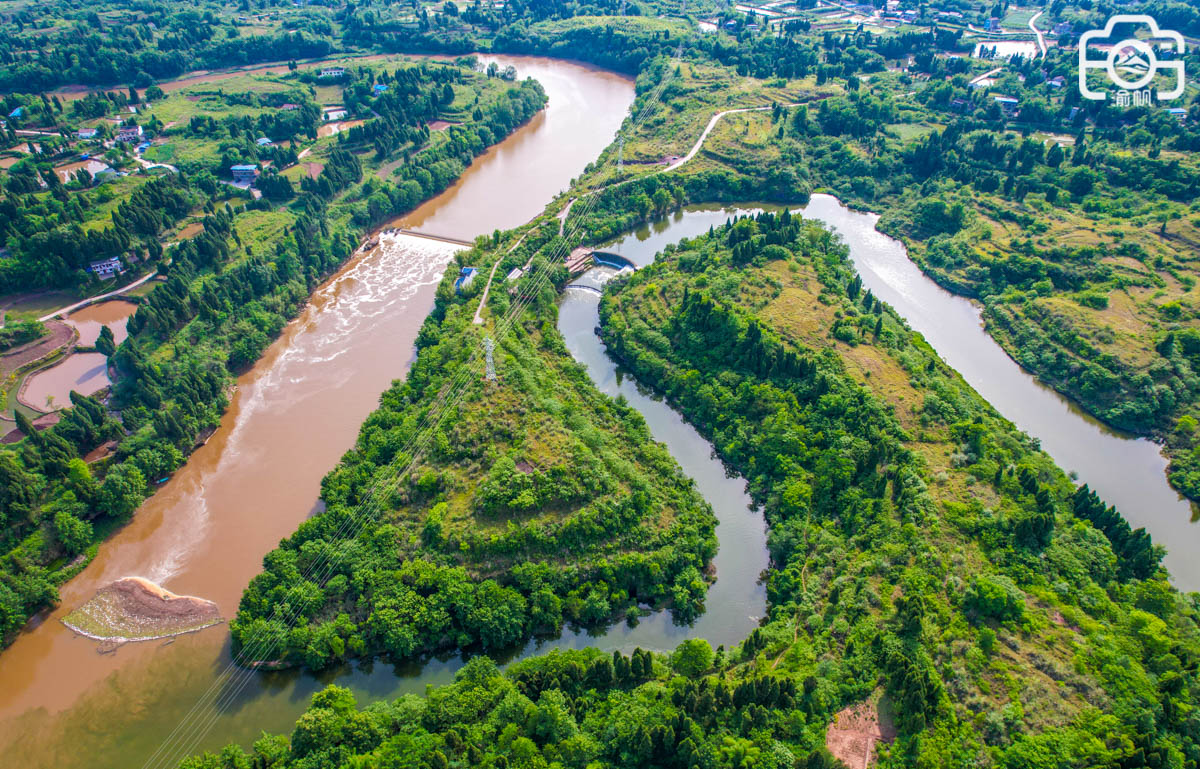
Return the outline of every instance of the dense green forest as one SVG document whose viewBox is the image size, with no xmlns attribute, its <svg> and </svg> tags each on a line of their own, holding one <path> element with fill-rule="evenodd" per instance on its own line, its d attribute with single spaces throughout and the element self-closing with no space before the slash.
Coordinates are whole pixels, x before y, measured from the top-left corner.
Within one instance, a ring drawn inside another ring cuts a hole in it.
<svg viewBox="0 0 1200 769">
<path fill-rule="evenodd" d="M 295 15 L 289 24 L 271 34 L 240 36 L 235 25 L 210 9 L 184 8 L 165 2 L 108 2 L 99 9 L 85 9 L 73 3 L 52 0 L 14 13 L 0 38 L 0 92 L 41 92 L 66 84 L 103 85 L 132 84 L 143 87 L 196 70 L 255 63 L 321 57 L 333 51 L 333 28 L 326 14 L 319 12 Z"/>
<path fill-rule="evenodd" d="M 1190 253 L 1200 241 L 1194 201 L 1200 176 L 1192 153 L 1200 146 L 1200 111 L 1191 92 L 1178 104 L 1188 113 L 1183 120 L 1158 107 L 1123 108 L 1082 98 L 1075 87 L 1076 51 L 1051 48 L 1045 59 L 1015 58 L 984 88 L 971 86 L 983 67 L 958 54 L 972 49 L 961 27 L 938 24 L 886 34 L 850 26 L 818 33 L 803 25 L 787 25 L 783 35 L 755 33 L 738 14 L 718 16 L 732 25 L 730 35 L 696 35 L 673 19 L 638 16 L 616 24 L 584 7 L 567 4 L 552 8 L 513 6 L 423 25 L 361 8 L 345 39 L 390 50 L 496 51 L 577 57 L 622 71 L 644 73 L 684 40 L 687 62 L 725 66 L 738 75 L 785 82 L 804 105 L 772 114 L 771 135 L 733 138 L 706 151 L 708 158 L 744 177 L 792 171 L 798 185 L 834 191 L 851 205 L 886 213 L 881 228 L 905 240 L 919 264 L 945 287 L 984 302 L 989 329 L 1019 363 L 1111 425 L 1162 439 L 1172 460 L 1171 483 L 1192 498 L 1200 498 L 1200 381 L 1193 375 L 1197 300 Z M 1048 16 L 1082 29 L 1101 24 L 1109 10 L 1055 3 Z M 1196 25 L 1196 9 L 1179 3 L 1151 3 L 1143 9 L 1186 30 Z M 704 98 L 704 81 L 690 89 L 673 84 L 663 98 L 686 112 Z M 1017 98 L 1019 112 L 1006 114 L 997 96 Z M 659 124 L 649 126 L 646 139 L 669 137 Z M 887 70 L 890 62 L 911 62 L 905 71 Z M 1193 50 L 1187 63 L 1200 67 Z"/>
<path fill-rule="evenodd" d="M 30 243 L 11 237 L 12 255 L 5 267 L 49 280 L 76 272 L 83 251 L 78 239 L 109 239 L 123 256 L 131 246 L 166 279 L 142 300 L 128 322 L 129 338 L 118 347 L 104 349 L 117 375 L 108 404 L 74 395 L 59 424 L 39 432 L 19 410 L 18 426 L 28 439 L 0 451 L 0 634 L 7 643 L 34 612 L 57 601 L 57 586 L 87 564 L 105 535 L 130 517 L 155 484 L 180 466 L 203 432 L 216 427 L 224 410 L 232 375 L 250 366 L 305 302 L 310 292 L 348 257 L 366 229 L 411 208 L 451 183 L 478 153 L 513 130 L 545 104 L 545 94 L 535 82 L 498 85 L 487 77 L 453 66 L 413 67 L 386 72 L 387 81 L 422 109 L 402 108 L 396 98 L 376 97 L 382 124 L 399 137 L 383 155 L 409 154 L 395 180 L 363 179 L 364 167 L 354 136 L 329 144 L 321 174 L 254 202 L 216 181 L 211 171 L 180 172 L 147 180 L 112 211 L 110 227 L 90 230 L 22 214 L 15 206 L 22 197 L 48 206 L 58 202 L 53 190 L 3 197 L 14 207 L 10 225 L 27 229 Z M 489 93 L 462 125 L 430 142 L 426 122 L 454 96 L 456 88 Z M 166 251 L 155 237 L 171 220 L 200 211 L 201 230 Z M 242 240 L 264 215 L 285 222 L 277 238 Z M 80 182 L 66 200 L 76 206 L 91 203 L 102 189 Z M 113 453 L 88 465 L 81 458 L 110 439 L 118 442 Z M 191 126 L 180 130 L 190 140 Z"/>
</svg>

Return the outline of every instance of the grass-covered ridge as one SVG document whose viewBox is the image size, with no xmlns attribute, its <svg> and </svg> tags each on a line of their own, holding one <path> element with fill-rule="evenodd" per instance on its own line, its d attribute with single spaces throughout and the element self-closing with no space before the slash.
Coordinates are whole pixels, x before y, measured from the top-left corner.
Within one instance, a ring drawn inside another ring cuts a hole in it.
<svg viewBox="0 0 1200 769">
<path fill-rule="evenodd" d="M 564 622 L 593 626 L 638 613 L 638 607 L 670 605 L 678 618 L 687 619 L 702 609 L 706 587 L 704 569 L 716 550 L 713 514 L 662 446 L 653 442 L 639 414 L 597 392 L 582 368 L 571 359 L 552 325 L 527 314 L 496 344 L 497 383 L 482 380 L 480 360 L 469 360 L 487 333 L 470 322 L 478 299 L 455 296 L 450 269 L 440 288 L 438 305 L 421 332 L 418 357 L 406 382 L 393 385 L 364 425 L 355 447 L 323 482 L 322 497 L 328 507 L 265 559 L 266 571 L 251 582 L 232 627 L 235 641 L 255 658 L 320 668 L 349 656 L 379 654 L 401 659 L 446 648 L 478 646 L 501 651 L 537 633 L 557 631 Z M 461 398 L 454 400 L 415 467 L 400 476 L 395 491 L 380 492 L 410 460 L 405 452 L 441 392 L 469 364 L 473 375 Z M 303 580 L 311 565 L 327 557 L 335 564 L 331 576 L 318 569 Z M 553 290 L 538 299 L 542 314 L 553 313 Z M 281 620 L 297 609 L 303 619 L 290 631 Z M 358 524 L 341 528 L 349 515 L 366 523 L 360 534 Z M 509 299 L 498 285 L 494 309 Z M 375 516 L 363 511 L 374 503 L 383 508 Z"/>
</svg>

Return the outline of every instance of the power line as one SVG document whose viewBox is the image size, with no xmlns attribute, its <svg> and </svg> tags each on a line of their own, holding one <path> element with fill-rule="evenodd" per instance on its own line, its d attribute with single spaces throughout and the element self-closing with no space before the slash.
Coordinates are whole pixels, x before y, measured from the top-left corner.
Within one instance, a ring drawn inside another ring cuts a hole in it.
<svg viewBox="0 0 1200 769">
<path fill-rule="evenodd" d="M 441 420 L 464 398 L 480 355 L 480 348 L 476 347 L 434 399 L 404 448 L 397 452 L 392 462 L 377 470 L 371 486 L 356 509 L 347 511 L 332 538 L 325 541 L 330 543 L 355 538 L 391 497 L 391 492 L 415 466 Z M 274 643 L 266 632 L 240 648 L 180 722 L 143 765 L 145 769 L 154 766 L 172 766 L 195 751 L 195 747 L 211 729 L 223 708 L 233 702 L 255 673 L 254 663 L 272 650 Z M 533 282 L 533 290 L 514 303 L 497 328 L 495 337 L 502 340 L 547 281 L 555 260 L 553 256 Z M 322 585 L 328 580 L 336 565 L 328 556 L 327 547 L 300 577 L 300 582 L 312 581 Z M 622 133 L 621 140 L 645 121 L 673 76 L 674 68 L 669 68 L 665 77 L 650 95 L 635 119 Z M 585 201 L 571 234 L 558 241 L 555 257 L 560 256 L 605 187 L 601 187 Z M 277 620 L 288 630 L 299 620 L 300 606 L 281 611 L 278 604 L 268 623 Z M 493 340 L 489 337 L 485 340 L 484 355 L 491 353 Z M 682 56 L 682 42 L 676 49 L 675 61 Z M 210 712 L 202 712 L 211 699 Z"/>
</svg>

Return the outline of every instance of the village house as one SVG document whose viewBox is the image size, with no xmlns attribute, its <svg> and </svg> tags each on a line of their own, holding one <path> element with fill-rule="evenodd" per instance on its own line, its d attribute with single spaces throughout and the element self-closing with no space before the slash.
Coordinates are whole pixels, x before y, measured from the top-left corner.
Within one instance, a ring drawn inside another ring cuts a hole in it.
<svg viewBox="0 0 1200 769">
<path fill-rule="evenodd" d="M 231 166 L 230 171 L 235 184 L 252 184 L 256 181 L 258 174 L 258 166 L 254 164 L 241 164 Z"/>
<path fill-rule="evenodd" d="M 373 93 L 376 95 L 386 92 L 388 88 L 385 84 L 375 84 L 373 87 Z"/>
<path fill-rule="evenodd" d="M 1063 21 L 1056 23 L 1052 29 L 1053 35 L 1060 36 L 1069 35 L 1072 31 L 1073 26 L 1071 22 L 1067 21 Z"/>
<path fill-rule="evenodd" d="M 143 130 L 141 126 L 131 126 L 118 129 L 116 140 L 120 142 L 129 142 L 140 141 L 143 136 Z"/>
<path fill-rule="evenodd" d="M 994 17 L 987 19 L 985 26 L 985 30 L 988 32 L 997 32 L 1001 31 L 1001 19 Z"/>
<path fill-rule="evenodd" d="M 1065 87 L 1066 81 L 1065 77 L 1061 76 L 1057 76 L 1046 81 L 1049 88 L 1058 89 Z"/>
<path fill-rule="evenodd" d="M 111 278 L 124 271 L 119 257 L 111 257 L 107 259 L 93 262 L 92 261 L 87 269 L 87 271 L 92 273 L 102 280 Z"/>
<path fill-rule="evenodd" d="M 272 146 L 273 142 L 270 138 L 266 137 L 261 137 L 256 140 L 256 146 L 263 147 Z"/>
<path fill-rule="evenodd" d="M 1188 112 L 1185 108 L 1177 107 L 1173 107 L 1171 108 L 1166 108 L 1166 112 L 1182 124 L 1187 121 Z"/>
<path fill-rule="evenodd" d="M 345 75 L 345 69 L 341 67 L 325 67 L 321 69 L 319 77 L 324 78 L 339 78 Z"/>
<path fill-rule="evenodd" d="M 80 128 L 77 132 L 77 138 L 84 140 L 95 139 L 99 131 L 95 128 Z"/>
<path fill-rule="evenodd" d="M 299 109 L 299 105 L 294 103 L 285 103 L 280 106 L 280 110 L 287 111 L 293 111 Z"/>
<path fill-rule="evenodd" d="M 1008 96 L 998 95 L 993 98 L 999 106 L 1004 116 L 1009 117 L 1013 116 L 1017 113 L 1019 105 L 1019 99 Z"/>
<path fill-rule="evenodd" d="M 476 277 L 478 270 L 473 267 L 463 267 L 460 272 L 459 276 L 454 283 L 456 293 L 460 293 L 468 288 Z"/>
</svg>

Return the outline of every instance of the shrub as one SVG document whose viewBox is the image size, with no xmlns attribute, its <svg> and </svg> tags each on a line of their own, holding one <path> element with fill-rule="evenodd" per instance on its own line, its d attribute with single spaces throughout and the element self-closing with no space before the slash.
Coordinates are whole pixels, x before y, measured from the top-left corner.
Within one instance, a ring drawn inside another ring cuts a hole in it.
<svg viewBox="0 0 1200 769">
<path fill-rule="evenodd" d="M 980 619 L 991 619 L 1002 622 L 1019 621 L 1024 618 L 1025 604 L 1023 592 L 1006 576 L 990 576 L 982 575 L 976 577 L 968 588 L 964 600 L 964 610 Z"/>
</svg>

